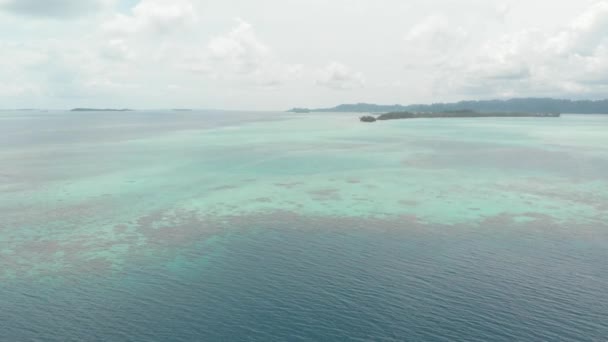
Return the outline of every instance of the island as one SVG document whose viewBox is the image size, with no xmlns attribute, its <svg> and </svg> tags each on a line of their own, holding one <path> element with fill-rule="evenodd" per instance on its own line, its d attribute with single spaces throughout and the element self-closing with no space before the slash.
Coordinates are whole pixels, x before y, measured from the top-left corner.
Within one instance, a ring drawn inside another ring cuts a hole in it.
<svg viewBox="0 0 608 342">
<path fill-rule="evenodd" d="M 380 115 L 376 117 L 368 115 L 369 116 L 363 116 L 359 118 L 361 122 L 374 122 L 378 120 L 412 119 L 421 118 L 488 118 L 493 117 L 504 118 L 513 117 L 517 118 L 524 117 L 530 117 L 551 118 L 560 117 L 561 113 L 537 113 L 501 112 L 478 112 L 471 110 L 453 110 L 455 111 L 431 112 L 422 112 L 418 113 L 408 112 L 391 112 Z"/>
<path fill-rule="evenodd" d="M 297 107 L 289 110 L 286 112 L 299 113 L 310 113 L 311 111 L 310 109 L 306 108 L 297 108 Z"/>
<path fill-rule="evenodd" d="M 412 112 L 415 113 L 438 113 L 448 111 L 471 110 L 484 113 L 556 113 L 581 114 L 608 114 L 608 99 L 598 100 L 578 100 L 543 98 L 514 98 L 510 99 L 481 100 L 477 101 L 464 101 L 448 103 L 416 104 L 403 105 L 397 104 L 389 105 L 366 103 L 343 104 L 329 108 L 294 108 L 288 111 L 296 113 L 321 112 L 366 113 Z"/>
<path fill-rule="evenodd" d="M 360 121 L 363 122 L 375 122 L 377 120 L 374 116 L 368 115 L 369 116 L 364 116 L 360 117 Z"/>
<path fill-rule="evenodd" d="M 132 109 L 125 109 L 127 108 L 121 109 L 116 109 L 106 108 L 100 109 L 102 108 L 75 108 L 70 110 L 70 111 L 75 112 L 121 112 L 132 111 Z"/>
</svg>

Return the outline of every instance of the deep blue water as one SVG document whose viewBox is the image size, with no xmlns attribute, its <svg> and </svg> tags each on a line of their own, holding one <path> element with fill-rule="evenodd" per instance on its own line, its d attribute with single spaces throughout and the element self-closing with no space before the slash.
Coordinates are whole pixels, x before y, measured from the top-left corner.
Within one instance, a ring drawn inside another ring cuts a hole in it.
<svg viewBox="0 0 608 342">
<path fill-rule="evenodd" d="M 411 341 L 605 341 L 608 337 L 608 278 L 606 233 L 593 227 L 570 227 L 576 230 L 587 229 L 586 234 L 570 234 L 521 226 L 445 227 L 408 228 L 401 223 L 370 220 L 311 219 L 301 218 L 291 222 L 264 220 L 257 222 L 252 217 L 252 223 L 237 227 L 210 242 L 196 242 L 176 255 L 158 256 L 159 260 L 134 262 L 120 274 L 98 276 L 77 274 L 41 281 L 8 281 L 0 286 L 0 341 L 9 341 Z"/>
</svg>

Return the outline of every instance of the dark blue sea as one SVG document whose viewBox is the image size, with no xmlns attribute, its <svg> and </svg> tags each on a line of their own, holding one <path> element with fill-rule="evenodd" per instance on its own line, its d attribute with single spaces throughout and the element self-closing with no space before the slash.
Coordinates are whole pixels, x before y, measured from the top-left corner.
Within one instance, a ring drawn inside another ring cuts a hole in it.
<svg viewBox="0 0 608 342">
<path fill-rule="evenodd" d="M 44 282 L 8 282 L 0 286 L 0 341 L 396 341 L 605 341 L 608 335 L 608 270 L 605 240 L 577 239 L 541 231 L 527 232 L 510 227 L 457 227 L 445 232 L 446 226 L 424 231 L 403 229 L 398 222 L 350 221 L 296 218 L 289 222 L 274 223 L 266 217 L 267 222 L 258 222 L 226 235 L 201 253 L 202 246 L 194 243 L 174 266 L 154 267 L 154 262 L 127 269 L 113 276 L 91 274 L 66 276 L 60 281 L 52 279 Z"/>
</svg>

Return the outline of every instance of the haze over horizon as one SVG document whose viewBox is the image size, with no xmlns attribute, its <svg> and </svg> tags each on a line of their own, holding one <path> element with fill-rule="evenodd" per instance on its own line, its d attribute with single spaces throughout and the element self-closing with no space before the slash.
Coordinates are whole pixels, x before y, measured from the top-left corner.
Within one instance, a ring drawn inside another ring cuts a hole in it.
<svg viewBox="0 0 608 342">
<path fill-rule="evenodd" d="M 346 1 L 248 1 L 146 0 L 48 0 L 43 3 L 33 0 L 0 0 L 0 77 L 11 82 L 0 84 L 0 108 L 61 108 L 84 107 L 149 108 L 200 108 L 284 110 L 295 106 L 330 107 L 342 103 L 408 104 L 519 97 L 547 97 L 577 99 L 605 99 L 608 87 L 608 1 L 566 1 L 559 4 L 546 0 L 521 1 L 511 0 L 491 2 L 475 0 L 452 2 L 445 0 L 403 2 L 394 0 L 375 2 L 368 0 Z"/>
</svg>

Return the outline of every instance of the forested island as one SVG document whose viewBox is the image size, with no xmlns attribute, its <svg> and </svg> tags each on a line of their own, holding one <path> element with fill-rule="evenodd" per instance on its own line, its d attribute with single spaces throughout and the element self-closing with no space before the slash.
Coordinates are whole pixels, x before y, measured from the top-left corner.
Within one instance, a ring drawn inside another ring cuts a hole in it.
<svg viewBox="0 0 608 342">
<path fill-rule="evenodd" d="M 121 112 L 132 111 L 132 109 L 123 109 L 99 108 L 75 108 L 70 110 L 70 111 L 75 112 Z"/>
<path fill-rule="evenodd" d="M 329 108 L 310 109 L 304 108 L 295 108 L 290 110 L 290 112 L 344 112 L 367 113 L 407 112 L 420 113 L 438 113 L 443 112 L 469 110 L 486 113 L 559 113 L 582 114 L 608 114 L 608 99 L 604 100 L 574 100 L 543 98 L 513 98 L 515 99 L 502 100 L 464 101 L 452 103 L 416 104 L 406 106 L 397 104 L 395 105 L 382 105 L 365 103 L 349 104 L 344 104 Z"/>
<path fill-rule="evenodd" d="M 399 112 L 391 112 L 380 115 L 376 117 L 369 115 L 360 117 L 360 121 L 365 122 L 374 122 L 378 120 L 412 119 L 421 118 L 473 118 L 496 117 L 560 117 L 560 113 L 525 113 L 505 112 L 501 113 L 497 112 L 478 112 L 470 110 L 458 110 L 456 111 L 449 111 L 425 113 Z"/>
<path fill-rule="evenodd" d="M 311 111 L 310 109 L 304 108 L 293 108 L 289 110 L 289 112 L 298 113 L 310 113 Z"/>
</svg>

